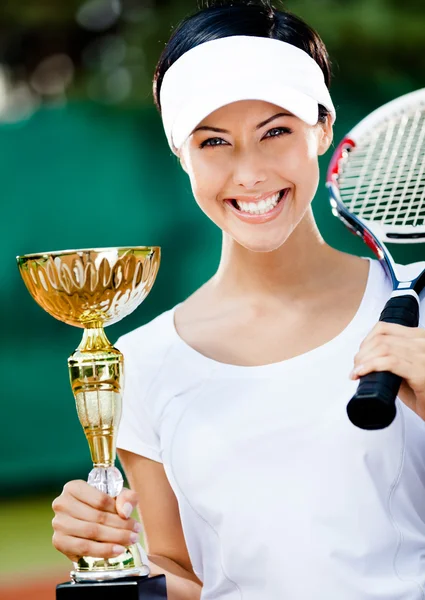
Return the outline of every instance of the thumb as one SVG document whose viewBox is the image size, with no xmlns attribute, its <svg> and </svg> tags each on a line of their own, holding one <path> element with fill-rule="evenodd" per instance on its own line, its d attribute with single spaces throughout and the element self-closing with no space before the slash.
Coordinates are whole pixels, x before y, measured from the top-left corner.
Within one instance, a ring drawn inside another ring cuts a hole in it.
<svg viewBox="0 0 425 600">
<path fill-rule="evenodd" d="M 119 495 L 116 499 L 116 509 L 118 513 L 122 518 L 126 519 L 130 518 L 131 515 L 137 504 L 138 500 L 137 494 L 133 491 L 124 487 Z"/>
</svg>

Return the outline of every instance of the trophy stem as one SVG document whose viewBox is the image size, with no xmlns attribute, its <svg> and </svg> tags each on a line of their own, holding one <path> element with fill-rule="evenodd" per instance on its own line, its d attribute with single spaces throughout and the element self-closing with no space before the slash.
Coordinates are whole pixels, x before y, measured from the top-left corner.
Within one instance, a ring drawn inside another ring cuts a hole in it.
<svg viewBox="0 0 425 600">
<path fill-rule="evenodd" d="M 88 442 L 94 467 L 107 469 L 114 466 L 116 452 L 115 445 L 116 434 L 121 416 L 122 405 L 123 357 L 121 353 L 110 344 L 102 327 L 91 323 L 91 327 L 84 330 L 83 338 L 78 348 L 68 359 L 71 386 L 75 398 L 78 416 Z M 97 481 L 100 476 L 98 471 Z"/>
<path fill-rule="evenodd" d="M 103 327 L 102 323 L 98 322 L 93 322 L 86 325 L 80 345 L 78 346 L 77 350 L 82 351 L 92 351 L 108 349 L 113 349 L 112 345 L 107 337 Z"/>
</svg>

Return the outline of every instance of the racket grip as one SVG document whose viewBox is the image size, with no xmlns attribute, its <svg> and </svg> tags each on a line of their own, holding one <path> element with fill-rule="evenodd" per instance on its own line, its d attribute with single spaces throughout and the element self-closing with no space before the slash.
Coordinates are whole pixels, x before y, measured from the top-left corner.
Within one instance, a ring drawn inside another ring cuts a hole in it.
<svg viewBox="0 0 425 600">
<path fill-rule="evenodd" d="M 391 424 L 396 415 L 396 398 L 401 384 L 402 378 L 390 372 L 373 372 L 361 377 L 357 391 L 350 401 L 347 406 L 347 413 L 351 422 L 358 427 L 367 430 L 383 429 Z M 419 322 L 419 304 L 416 296 L 410 294 L 392 296 L 385 306 L 380 316 L 380 321 L 411 327 L 417 327 Z"/>
</svg>

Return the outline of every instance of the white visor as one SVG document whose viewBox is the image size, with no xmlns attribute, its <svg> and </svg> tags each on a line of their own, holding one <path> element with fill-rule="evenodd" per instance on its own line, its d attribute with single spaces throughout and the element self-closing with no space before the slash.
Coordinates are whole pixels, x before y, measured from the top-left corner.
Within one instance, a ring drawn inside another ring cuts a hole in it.
<svg viewBox="0 0 425 600">
<path fill-rule="evenodd" d="M 275 39 L 251 36 L 231 36 L 203 43 L 183 54 L 166 72 L 160 92 L 160 99 L 163 123 L 170 147 L 178 150 L 200 122 L 217 109 L 233 102 L 244 100 L 262 100 L 284 108 L 311 126 L 318 122 L 318 104 L 323 105 L 331 115 L 332 123 L 336 119 L 335 110 L 320 67 L 306 52 L 290 44 Z"/>
</svg>

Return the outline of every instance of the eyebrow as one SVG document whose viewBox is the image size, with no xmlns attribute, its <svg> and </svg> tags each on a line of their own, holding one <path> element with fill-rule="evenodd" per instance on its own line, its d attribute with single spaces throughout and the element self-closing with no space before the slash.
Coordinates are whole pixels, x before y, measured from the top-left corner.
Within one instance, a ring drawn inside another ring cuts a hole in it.
<svg viewBox="0 0 425 600">
<path fill-rule="evenodd" d="M 260 129 L 274 120 L 280 117 L 285 116 L 294 116 L 293 114 L 286 112 L 280 112 L 276 114 L 263 121 L 256 126 L 256 130 Z M 224 133 L 229 134 L 231 131 L 206 125 L 204 126 L 200 126 L 194 129 L 193 134 L 197 131 L 202 131 L 206 130 L 215 132 L 220 133 Z"/>
</svg>

